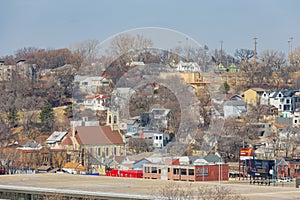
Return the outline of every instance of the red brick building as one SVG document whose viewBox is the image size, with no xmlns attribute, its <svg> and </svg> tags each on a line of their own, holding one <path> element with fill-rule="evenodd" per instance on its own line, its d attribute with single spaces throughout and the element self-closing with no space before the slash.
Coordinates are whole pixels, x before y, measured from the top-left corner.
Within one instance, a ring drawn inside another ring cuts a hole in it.
<svg viewBox="0 0 300 200">
<path fill-rule="evenodd" d="M 291 177 L 296 178 L 300 177 L 300 159 L 282 158 L 277 162 L 277 174 L 278 178 L 285 177 Z"/>
<path fill-rule="evenodd" d="M 227 164 L 221 164 L 193 165 L 171 165 L 149 164 L 144 164 L 143 169 L 143 177 L 146 179 L 156 179 L 169 180 L 192 181 L 219 181 L 228 180 L 228 171 L 229 169 Z"/>
</svg>

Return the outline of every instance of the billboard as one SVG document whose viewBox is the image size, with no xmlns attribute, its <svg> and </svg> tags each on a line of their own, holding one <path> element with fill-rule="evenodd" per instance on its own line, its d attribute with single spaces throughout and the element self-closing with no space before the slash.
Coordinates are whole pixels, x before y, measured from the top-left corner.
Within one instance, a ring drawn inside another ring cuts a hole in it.
<svg viewBox="0 0 300 200">
<path fill-rule="evenodd" d="M 245 168 L 248 174 L 252 176 L 271 176 L 274 168 L 275 166 L 275 160 L 270 160 L 254 159 L 248 159 L 246 160 L 245 161 Z"/>
<path fill-rule="evenodd" d="M 240 160 L 244 160 L 253 158 L 253 149 L 251 148 L 240 148 L 239 157 L 240 155 Z"/>
</svg>

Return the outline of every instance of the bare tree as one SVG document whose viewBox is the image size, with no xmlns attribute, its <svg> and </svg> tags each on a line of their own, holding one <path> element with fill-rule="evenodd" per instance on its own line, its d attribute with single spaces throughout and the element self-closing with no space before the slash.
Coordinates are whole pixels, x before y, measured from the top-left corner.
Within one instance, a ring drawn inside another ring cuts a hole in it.
<svg viewBox="0 0 300 200">
<path fill-rule="evenodd" d="M 202 94 L 197 96 L 199 101 L 199 111 L 201 119 L 202 119 L 199 124 L 201 127 L 206 128 L 209 126 L 211 118 L 211 105 L 210 107 L 211 99 L 210 94 L 207 88 L 203 88 L 199 94 Z"/>
<path fill-rule="evenodd" d="M 254 51 L 249 49 L 236 49 L 235 53 L 234 54 L 234 55 L 237 59 L 240 63 L 241 62 L 248 61 L 250 59 L 254 56 Z"/>
<path fill-rule="evenodd" d="M 139 35 L 134 36 L 127 34 L 123 34 L 116 36 L 112 41 L 110 45 L 111 53 L 118 56 L 122 55 L 130 51 L 131 50 L 137 50 L 149 47 L 151 47 L 153 44 L 152 40 L 144 37 L 144 36 L 137 34 Z"/>
<path fill-rule="evenodd" d="M 294 128 L 291 124 L 290 126 L 288 126 L 286 131 L 286 135 L 284 139 L 285 146 L 284 144 L 285 157 L 288 157 L 290 154 L 293 158 L 296 149 L 299 144 L 298 142 L 297 144 L 297 139 L 296 139 L 298 134 L 300 134 L 299 128 L 295 127 Z"/>
<path fill-rule="evenodd" d="M 23 132 L 26 136 L 27 138 L 36 139 L 39 133 L 39 130 L 37 126 L 37 122 L 38 116 L 37 112 L 33 111 L 26 111 L 28 112 L 24 112 L 23 116 L 22 114 L 21 124 L 23 127 Z"/>
<path fill-rule="evenodd" d="M 283 52 L 279 52 L 274 50 L 265 50 L 260 53 L 259 57 L 262 62 L 263 63 L 267 66 L 271 67 L 273 69 L 271 70 L 278 71 L 285 63 L 286 65 L 286 61 L 285 56 Z"/>
<path fill-rule="evenodd" d="M 82 56 L 86 59 L 90 60 L 91 61 L 95 59 L 99 51 L 100 46 L 100 42 L 96 39 L 92 39 L 88 40 L 75 44 L 71 46 L 72 51 Z"/>
<path fill-rule="evenodd" d="M 18 49 L 15 53 L 16 60 L 17 59 L 24 59 L 28 58 L 29 55 L 35 53 L 39 51 L 39 49 L 35 47 L 25 47 L 21 49 Z"/>
</svg>

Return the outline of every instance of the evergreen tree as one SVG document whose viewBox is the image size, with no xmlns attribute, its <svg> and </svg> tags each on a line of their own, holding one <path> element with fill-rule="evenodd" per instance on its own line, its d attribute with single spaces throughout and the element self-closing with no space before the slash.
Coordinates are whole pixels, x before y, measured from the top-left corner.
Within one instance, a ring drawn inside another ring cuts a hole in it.
<svg viewBox="0 0 300 200">
<path fill-rule="evenodd" d="M 39 117 L 41 121 L 42 129 L 44 131 L 51 131 L 53 127 L 54 123 L 54 112 L 52 106 L 47 102 L 41 112 Z"/>
<path fill-rule="evenodd" d="M 230 87 L 228 83 L 227 82 L 226 80 L 220 88 L 221 92 L 224 94 L 228 94 L 229 90 L 230 92 Z"/>
<path fill-rule="evenodd" d="M 16 107 L 13 107 L 9 109 L 7 116 L 10 126 L 11 127 L 13 127 L 17 126 L 18 122 L 20 118 L 17 110 Z"/>
</svg>

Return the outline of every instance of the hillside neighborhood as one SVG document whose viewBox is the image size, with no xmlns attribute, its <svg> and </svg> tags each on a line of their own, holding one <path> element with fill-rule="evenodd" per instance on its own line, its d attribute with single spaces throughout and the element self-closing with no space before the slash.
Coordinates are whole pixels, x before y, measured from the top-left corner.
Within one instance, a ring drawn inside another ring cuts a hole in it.
<svg viewBox="0 0 300 200">
<path fill-rule="evenodd" d="M 261 177 L 276 179 L 287 177 L 296 178 L 300 177 L 300 97 L 299 76 L 300 68 L 298 47 L 289 57 L 289 61 L 280 63 L 281 57 L 268 56 L 269 51 L 265 51 L 260 61 L 256 60 L 257 55 L 250 50 L 237 50 L 236 58 L 231 57 L 223 52 L 213 55 L 206 61 L 197 60 L 190 54 L 188 58 L 175 53 L 155 50 L 130 52 L 111 62 L 109 58 L 94 59 L 85 57 L 68 49 L 54 50 L 22 49 L 16 57 L 3 57 L 0 63 L 1 107 L 1 147 L 0 162 L 2 174 L 66 173 L 73 174 L 127 177 L 150 179 L 194 181 L 220 181 L 232 178 L 258 178 L 251 172 L 251 159 L 269 163 L 267 168 L 260 168 Z M 266 63 L 264 57 L 270 58 Z"/>
</svg>

